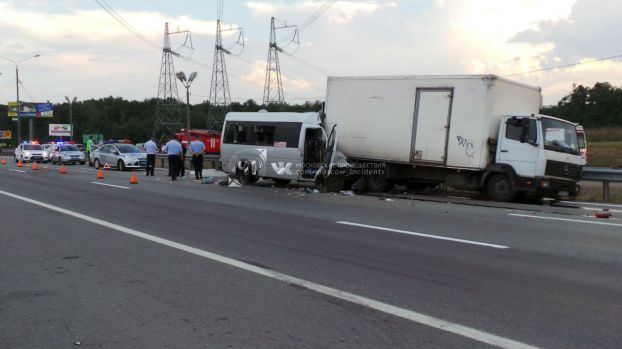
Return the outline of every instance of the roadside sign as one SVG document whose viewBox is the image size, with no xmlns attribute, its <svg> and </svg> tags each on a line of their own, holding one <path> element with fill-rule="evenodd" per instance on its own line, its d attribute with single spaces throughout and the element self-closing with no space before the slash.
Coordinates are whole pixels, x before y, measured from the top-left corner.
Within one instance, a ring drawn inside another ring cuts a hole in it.
<svg viewBox="0 0 622 349">
<path fill-rule="evenodd" d="M 12 139 L 12 131 L 10 130 L 0 130 L 0 140 L 8 140 Z"/>
<path fill-rule="evenodd" d="M 72 135 L 72 125 L 70 124 L 49 124 L 49 135 L 51 136 L 68 137 Z"/>
<path fill-rule="evenodd" d="M 19 103 L 19 111 L 17 102 L 8 102 L 8 116 L 12 118 L 20 117 L 21 118 L 49 118 L 53 117 L 53 103 L 44 103 L 22 102 Z"/>
</svg>

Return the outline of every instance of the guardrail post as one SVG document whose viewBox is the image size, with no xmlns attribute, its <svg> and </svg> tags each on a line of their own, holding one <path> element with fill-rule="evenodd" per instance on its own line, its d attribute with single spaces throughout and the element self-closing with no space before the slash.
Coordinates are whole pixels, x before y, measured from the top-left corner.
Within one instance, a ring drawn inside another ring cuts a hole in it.
<svg viewBox="0 0 622 349">
<path fill-rule="evenodd" d="M 609 201 L 609 181 L 603 181 L 603 201 L 606 203 L 610 202 Z"/>
</svg>

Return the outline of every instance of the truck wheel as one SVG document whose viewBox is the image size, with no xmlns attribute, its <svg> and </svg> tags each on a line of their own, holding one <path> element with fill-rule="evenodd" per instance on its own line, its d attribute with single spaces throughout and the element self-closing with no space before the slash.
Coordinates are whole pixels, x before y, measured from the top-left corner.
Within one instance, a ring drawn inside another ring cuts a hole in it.
<svg viewBox="0 0 622 349">
<path fill-rule="evenodd" d="M 328 175 L 324 180 L 324 185 L 326 189 L 327 192 L 338 192 L 344 189 L 345 184 L 345 180 L 343 176 L 337 175 Z"/>
<path fill-rule="evenodd" d="M 510 179 L 507 175 L 503 174 L 496 174 L 489 179 L 486 185 L 486 192 L 490 198 L 496 201 L 500 201 L 507 202 L 513 201 L 516 197 L 516 193 L 512 187 L 512 184 Z"/>
<path fill-rule="evenodd" d="M 385 192 L 392 189 L 392 184 L 385 176 L 381 175 L 372 175 L 366 177 L 366 188 L 371 192 Z"/>
</svg>

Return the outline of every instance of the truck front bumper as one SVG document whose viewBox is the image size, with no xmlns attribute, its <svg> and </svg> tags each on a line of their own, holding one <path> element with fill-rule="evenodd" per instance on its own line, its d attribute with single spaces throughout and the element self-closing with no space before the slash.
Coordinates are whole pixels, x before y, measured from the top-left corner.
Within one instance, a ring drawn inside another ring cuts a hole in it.
<svg viewBox="0 0 622 349">
<path fill-rule="evenodd" d="M 543 197 L 549 196 L 557 198 L 563 197 L 574 198 L 580 193 L 580 186 L 575 182 L 577 181 L 557 178 L 534 178 L 516 177 L 513 183 L 515 190 L 524 192 L 538 196 Z"/>
</svg>

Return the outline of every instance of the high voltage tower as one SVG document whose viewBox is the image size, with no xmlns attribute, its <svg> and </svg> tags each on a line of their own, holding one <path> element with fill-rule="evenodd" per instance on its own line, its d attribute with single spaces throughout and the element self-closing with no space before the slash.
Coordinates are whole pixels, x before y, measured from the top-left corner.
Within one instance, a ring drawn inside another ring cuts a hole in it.
<svg viewBox="0 0 622 349">
<path fill-rule="evenodd" d="M 209 99 L 211 106 L 218 106 L 226 109 L 231 102 L 228 78 L 225 60 L 225 54 L 229 55 L 233 54 L 228 49 L 224 48 L 222 38 L 222 33 L 229 31 L 238 31 L 238 37 L 237 41 L 234 45 L 239 45 L 244 47 L 244 38 L 242 28 L 234 28 L 230 26 L 226 29 L 222 29 L 221 24 L 223 12 L 223 0 L 217 1 L 217 23 L 214 54 L 212 71 L 212 75 Z M 222 122 L 222 118 L 214 112 L 208 112 L 208 116 L 207 125 L 208 129 L 220 129 Z"/>
<path fill-rule="evenodd" d="M 292 40 L 290 40 L 298 45 L 299 42 L 297 25 L 289 25 L 285 22 L 281 25 L 275 27 L 275 17 L 271 17 L 271 27 L 270 34 L 269 51 L 266 69 L 263 100 L 263 104 L 266 105 L 272 103 L 284 104 L 284 97 L 278 52 L 285 52 L 277 45 L 276 32 L 277 30 L 290 28 L 295 28 Z"/>
<path fill-rule="evenodd" d="M 169 32 L 169 25 L 165 22 L 165 28 L 161 66 L 156 108 L 155 111 L 155 129 L 153 135 L 157 141 L 161 141 L 165 138 L 170 136 L 181 129 L 182 124 L 181 120 L 182 116 L 182 112 L 177 87 L 175 71 L 173 61 L 173 56 L 178 56 L 180 55 L 171 49 L 170 35 L 181 33 L 188 33 L 188 31 L 181 31 Z"/>
</svg>

